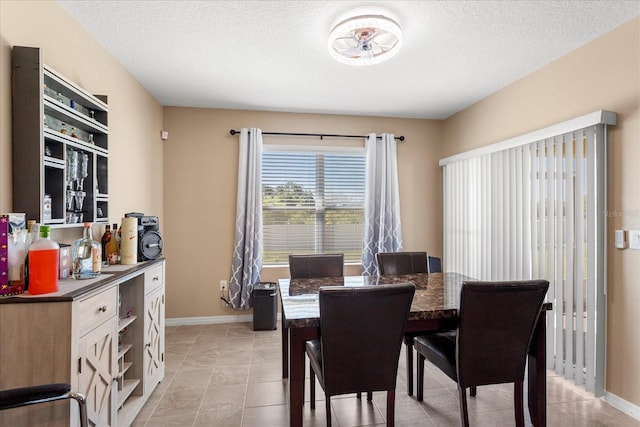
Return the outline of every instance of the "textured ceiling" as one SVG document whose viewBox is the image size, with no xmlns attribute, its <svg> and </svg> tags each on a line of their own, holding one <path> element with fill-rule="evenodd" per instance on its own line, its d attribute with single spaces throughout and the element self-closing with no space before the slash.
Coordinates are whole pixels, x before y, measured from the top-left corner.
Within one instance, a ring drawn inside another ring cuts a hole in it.
<svg viewBox="0 0 640 427">
<path fill-rule="evenodd" d="M 640 1 L 307 1 L 148 1 L 57 0 L 67 11 L 148 90 L 164 105 L 272 111 L 303 112 L 442 119 L 449 116 L 640 14 Z M 384 14 L 400 23 L 404 36 L 402 50 L 388 62 L 368 67 L 353 67 L 338 63 L 327 53 L 327 36 L 335 24 L 348 17 L 361 14 Z"/>
</svg>

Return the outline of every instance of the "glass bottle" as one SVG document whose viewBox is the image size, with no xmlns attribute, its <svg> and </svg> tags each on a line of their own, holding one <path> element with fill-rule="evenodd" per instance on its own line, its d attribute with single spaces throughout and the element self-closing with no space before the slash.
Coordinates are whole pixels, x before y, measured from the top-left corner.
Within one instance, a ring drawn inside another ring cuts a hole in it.
<svg viewBox="0 0 640 427">
<path fill-rule="evenodd" d="M 59 245 L 50 239 L 50 227 L 46 225 L 40 225 L 40 238 L 29 246 L 29 286 L 28 293 L 34 295 L 55 292 L 58 290 L 59 261 Z"/>
<path fill-rule="evenodd" d="M 114 265 L 118 263 L 118 258 L 119 252 L 118 241 L 116 237 L 117 233 L 117 223 L 114 223 L 112 228 L 111 237 L 110 241 L 106 245 L 107 256 L 107 260 L 109 265 Z"/>
<path fill-rule="evenodd" d="M 65 123 L 61 123 L 60 133 L 65 134 L 65 135 L 68 134 L 68 129 L 67 131 L 66 125 Z"/>
<path fill-rule="evenodd" d="M 102 261 L 104 265 L 108 265 L 107 256 L 107 246 L 112 237 L 111 231 L 111 227 L 108 223 L 105 227 L 104 235 L 103 233 L 101 240 L 102 252 Z"/>
<path fill-rule="evenodd" d="M 84 223 L 83 236 L 74 243 L 72 249 L 72 274 L 74 279 L 90 279 L 99 276 L 101 271 L 101 245 L 97 241 L 93 240 L 91 231 L 92 223 Z"/>
<path fill-rule="evenodd" d="M 71 137 L 76 138 L 77 138 L 77 135 L 75 127 L 72 127 L 71 130 Z"/>
</svg>

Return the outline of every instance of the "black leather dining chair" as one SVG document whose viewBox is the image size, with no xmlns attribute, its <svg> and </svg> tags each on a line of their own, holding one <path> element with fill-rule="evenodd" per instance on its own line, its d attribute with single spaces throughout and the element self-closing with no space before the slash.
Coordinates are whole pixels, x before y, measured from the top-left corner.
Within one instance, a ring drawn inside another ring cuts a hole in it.
<svg viewBox="0 0 640 427">
<path fill-rule="evenodd" d="M 524 426 L 523 386 L 525 367 L 528 351 L 538 318 L 542 309 L 549 282 L 545 280 L 497 282 L 464 282 L 461 289 L 458 327 L 456 331 L 419 336 L 415 338 L 414 345 L 418 353 L 418 380 L 417 401 L 423 401 L 424 373 L 424 362 L 426 358 L 458 384 L 462 425 L 469 426 L 466 392 L 469 387 L 471 396 L 475 396 L 477 386 L 506 383 L 514 383 L 514 401 L 516 426 Z"/>
<path fill-rule="evenodd" d="M 427 263 L 428 257 L 426 252 L 378 252 L 376 256 L 380 275 L 397 275 L 402 274 L 425 273 L 429 272 Z M 404 337 L 404 342 L 406 346 L 407 388 L 407 392 L 409 396 L 413 396 L 413 343 L 414 337 L 419 333 L 406 333 Z"/>
<path fill-rule="evenodd" d="M 289 255 L 289 261 L 290 277 L 293 279 L 328 277 L 342 277 L 344 269 L 344 254 L 339 253 L 335 254 L 327 254 Z"/>
<path fill-rule="evenodd" d="M 3 390 L 0 390 L 0 410 L 11 409 L 31 405 L 66 399 L 72 399 L 77 401 L 79 406 L 80 422 L 81 427 L 88 427 L 86 403 L 85 396 L 79 393 L 71 392 L 71 386 L 66 383 L 54 383 L 52 384 L 47 384 Z"/>
<path fill-rule="evenodd" d="M 394 284 L 357 287 L 333 286 L 319 288 L 320 338 L 305 342 L 306 353 L 310 360 L 310 408 L 315 409 L 315 376 L 325 392 L 327 426 L 331 427 L 331 397 L 349 393 L 387 391 L 387 403 L 386 418 L 387 426 L 394 426 L 395 391 L 398 363 L 404 328 L 408 317 L 415 289 L 414 284 Z"/>
<path fill-rule="evenodd" d="M 297 254 L 289 255 L 289 267 L 291 279 L 304 279 L 328 277 L 342 277 L 344 274 L 344 254 L 340 253 L 334 253 L 332 254 Z M 285 346 L 285 340 L 288 341 L 288 337 L 283 326 L 283 351 L 287 351 L 288 342 Z"/>
<path fill-rule="evenodd" d="M 380 275 L 396 275 L 403 274 L 424 273 L 428 273 L 427 258 L 427 252 L 380 252 L 376 254 L 377 263 Z"/>
</svg>

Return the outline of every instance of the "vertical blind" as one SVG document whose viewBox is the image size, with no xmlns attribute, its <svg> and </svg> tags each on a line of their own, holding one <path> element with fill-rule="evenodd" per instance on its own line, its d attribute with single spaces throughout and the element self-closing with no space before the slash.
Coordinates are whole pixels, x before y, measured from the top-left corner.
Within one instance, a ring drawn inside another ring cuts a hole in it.
<svg viewBox="0 0 640 427">
<path fill-rule="evenodd" d="M 547 314 L 547 366 L 599 396 L 604 393 L 605 260 L 605 211 L 606 141 L 606 124 L 615 124 L 615 113 L 597 112 L 496 145 L 487 150 L 480 150 L 441 160 L 444 176 L 444 261 L 446 271 L 456 271 L 481 280 L 517 280 L 543 278 L 551 283 L 546 299 L 553 304 L 553 311 Z"/>
<path fill-rule="evenodd" d="M 265 265 L 284 264 L 288 263 L 288 255 L 293 253 L 300 254 L 337 252 L 344 253 L 346 262 L 360 262 L 362 256 L 364 211 L 365 167 L 364 148 L 334 147 L 307 147 L 264 145 L 262 171 L 263 193 L 263 261 Z"/>
</svg>

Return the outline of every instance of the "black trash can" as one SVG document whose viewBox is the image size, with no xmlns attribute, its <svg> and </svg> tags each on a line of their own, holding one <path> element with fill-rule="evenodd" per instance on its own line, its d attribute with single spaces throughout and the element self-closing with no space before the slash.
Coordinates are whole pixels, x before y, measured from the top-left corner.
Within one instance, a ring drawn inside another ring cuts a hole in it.
<svg viewBox="0 0 640 427">
<path fill-rule="evenodd" d="M 254 285 L 252 294 L 253 298 L 253 330 L 272 330 L 276 329 L 277 321 L 277 296 L 276 283 L 272 282 L 261 282 Z"/>
</svg>

